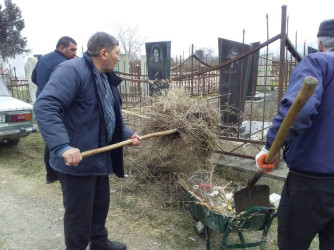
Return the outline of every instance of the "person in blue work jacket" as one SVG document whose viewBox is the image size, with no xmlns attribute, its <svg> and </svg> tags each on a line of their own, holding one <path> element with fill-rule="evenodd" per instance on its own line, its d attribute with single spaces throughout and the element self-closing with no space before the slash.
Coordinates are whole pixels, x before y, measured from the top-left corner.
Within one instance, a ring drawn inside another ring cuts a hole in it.
<svg viewBox="0 0 334 250">
<path fill-rule="evenodd" d="M 105 226 L 110 200 L 109 175 L 114 173 L 119 177 L 124 177 L 123 158 L 123 149 L 119 148 L 106 152 L 94 155 L 83 159 L 80 152 L 102 147 L 132 138 L 135 146 L 140 144 L 140 137 L 131 130 L 124 124 L 121 109 L 121 97 L 117 87 L 121 83 L 121 79 L 114 73 L 119 57 L 120 50 L 118 41 L 110 34 L 102 32 L 97 32 L 90 37 L 87 45 L 87 49 L 82 58 L 66 61 L 56 66 L 47 84 L 41 93 L 34 106 L 37 121 L 41 132 L 51 153 L 51 165 L 59 174 L 63 197 L 63 202 L 65 210 L 64 221 L 65 244 L 67 250 L 84 250 L 90 242 L 90 250 L 110 249 L 119 250 L 126 250 L 126 244 L 108 239 L 108 232 Z"/>
<path fill-rule="evenodd" d="M 278 245 L 281 250 L 289 249 L 293 250 L 308 249 L 314 237 L 318 234 L 319 238 L 319 246 L 320 250 L 334 249 L 334 131 L 333 127 L 334 115 L 334 19 L 324 21 L 320 24 L 318 34 L 318 53 L 309 54 L 296 66 L 291 77 L 288 89 L 282 99 L 278 114 L 272 121 L 272 125 L 267 133 L 265 146 L 256 157 L 258 167 L 266 169 L 270 172 L 275 164 L 264 164 L 264 158 L 274 140 L 284 118 L 302 86 L 305 77 L 312 76 L 319 81 L 314 93 L 301 111 L 291 129 L 284 144 L 284 151 L 283 156 L 289 170 L 282 192 L 280 203 L 278 209 Z"/>
<path fill-rule="evenodd" d="M 51 74 L 53 70 L 56 66 L 62 62 L 76 57 L 77 45 L 76 41 L 72 38 L 67 36 L 62 36 L 58 41 L 56 47 L 54 51 L 42 56 L 38 61 L 32 73 L 31 79 L 37 86 L 36 98 L 37 98 L 49 80 Z M 49 149 L 45 145 L 44 154 L 44 161 L 46 168 L 46 183 L 49 184 L 54 182 L 58 180 L 57 172 L 51 168 L 49 162 L 50 158 L 50 154 Z"/>
</svg>

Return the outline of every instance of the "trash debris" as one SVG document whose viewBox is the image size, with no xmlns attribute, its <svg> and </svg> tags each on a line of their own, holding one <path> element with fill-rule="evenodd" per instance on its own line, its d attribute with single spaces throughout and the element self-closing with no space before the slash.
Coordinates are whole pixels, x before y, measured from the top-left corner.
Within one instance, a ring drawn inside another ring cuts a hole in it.
<svg viewBox="0 0 334 250">
<path fill-rule="evenodd" d="M 194 242 L 197 242 L 197 238 L 193 237 L 190 237 L 188 238 Z"/>
<path fill-rule="evenodd" d="M 217 196 L 219 193 L 219 191 L 213 191 L 212 193 L 208 194 L 208 196 L 213 197 Z"/>
<path fill-rule="evenodd" d="M 281 196 L 275 193 L 273 193 L 269 196 L 270 204 L 276 208 L 278 208 L 278 207 L 280 200 Z"/>
</svg>

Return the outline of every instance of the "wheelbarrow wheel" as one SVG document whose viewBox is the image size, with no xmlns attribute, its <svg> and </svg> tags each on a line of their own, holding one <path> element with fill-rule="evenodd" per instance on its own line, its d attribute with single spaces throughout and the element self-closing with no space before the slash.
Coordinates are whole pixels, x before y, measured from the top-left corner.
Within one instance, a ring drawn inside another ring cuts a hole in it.
<svg viewBox="0 0 334 250">
<path fill-rule="evenodd" d="M 193 218 L 193 226 L 196 233 L 198 235 L 203 238 L 205 238 L 205 226 L 202 222 L 197 220 L 198 219 Z"/>
</svg>

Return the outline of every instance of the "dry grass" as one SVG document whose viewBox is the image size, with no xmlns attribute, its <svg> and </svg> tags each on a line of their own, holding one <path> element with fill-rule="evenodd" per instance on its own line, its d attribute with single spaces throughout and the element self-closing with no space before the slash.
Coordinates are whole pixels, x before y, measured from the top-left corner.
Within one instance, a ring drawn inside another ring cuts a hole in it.
<svg viewBox="0 0 334 250">
<path fill-rule="evenodd" d="M 146 134 L 173 129 L 177 129 L 179 133 L 143 141 L 141 146 L 137 148 L 127 148 L 125 158 L 126 164 L 130 173 L 138 175 L 139 179 L 146 179 L 152 177 L 167 180 L 173 179 L 174 173 L 189 173 L 197 169 L 209 169 L 214 164 L 213 153 L 217 149 L 219 142 L 217 134 L 220 117 L 218 110 L 204 102 L 192 98 L 179 89 L 175 89 L 163 93 L 152 98 L 152 104 L 146 112 L 144 112 L 148 119 L 142 119 L 139 130 L 141 134 Z"/>
</svg>

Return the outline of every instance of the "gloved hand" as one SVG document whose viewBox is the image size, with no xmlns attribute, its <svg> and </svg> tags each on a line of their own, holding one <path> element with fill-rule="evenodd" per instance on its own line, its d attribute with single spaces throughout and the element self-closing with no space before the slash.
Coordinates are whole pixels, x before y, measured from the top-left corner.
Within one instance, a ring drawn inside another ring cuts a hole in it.
<svg viewBox="0 0 334 250">
<path fill-rule="evenodd" d="M 261 151 L 257 154 L 255 158 L 256 160 L 256 165 L 258 169 L 263 169 L 267 170 L 264 172 L 268 173 L 272 172 L 276 164 L 276 157 L 277 159 L 276 155 L 274 159 L 271 163 L 267 164 L 265 163 L 265 159 L 269 151 L 264 147 L 263 147 Z"/>
</svg>

